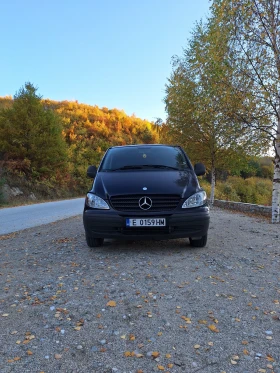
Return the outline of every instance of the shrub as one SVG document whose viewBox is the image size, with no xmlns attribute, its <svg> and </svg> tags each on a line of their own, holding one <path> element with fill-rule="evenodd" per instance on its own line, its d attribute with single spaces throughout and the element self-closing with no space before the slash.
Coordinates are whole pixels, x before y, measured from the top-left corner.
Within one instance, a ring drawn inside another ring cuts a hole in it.
<svg viewBox="0 0 280 373">
<path fill-rule="evenodd" d="M 211 185 L 206 179 L 202 179 L 200 180 L 199 178 L 199 182 L 201 186 L 205 191 L 207 195 L 208 199 L 210 197 L 211 189 Z"/>
<path fill-rule="evenodd" d="M 240 197 L 237 193 L 234 187 L 231 183 L 227 182 L 223 183 L 221 182 L 217 182 L 216 198 L 219 199 L 231 201 L 235 201 L 238 202 L 240 201 Z"/>
<path fill-rule="evenodd" d="M 271 205 L 272 189 L 272 181 L 268 179 L 253 177 L 246 179 L 240 177 L 234 176 L 229 176 L 226 182 L 219 181 L 216 183 L 215 194 L 215 198 L 218 199 L 247 203 L 257 204 L 264 205 Z M 208 197 L 210 194 L 211 184 L 204 180 L 201 183 L 202 187 L 206 190 Z"/>
</svg>

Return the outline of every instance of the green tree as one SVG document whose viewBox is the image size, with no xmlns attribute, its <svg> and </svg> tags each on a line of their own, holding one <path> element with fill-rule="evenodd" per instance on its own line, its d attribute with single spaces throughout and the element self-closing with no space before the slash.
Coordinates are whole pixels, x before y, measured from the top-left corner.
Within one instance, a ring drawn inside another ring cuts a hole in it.
<svg viewBox="0 0 280 373">
<path fill-rule="evenodd" d="M 234 64 L 229 64 L 229 35 L 227 27 L 222 28 L 210 19 L 206 24 L 200 23 L 196 25 L 183 57 L 174 59 L 174 68 L 166 90 L 165 102 L 168 115 L 167 122 L 170 132 L 177 142 L 183 145 L 194 161 L 203 161 L 211 174 L 211 189 L 210 202 L 213 203 L 214 199 L 215 182 L 217 169 L 235 169 L 240 168 L 246 159 L 247 155 L 258 151 L 260 144 L 260 131 L 248 131 L 241 121 L 232 119 L 232 112 L 238 109 L 239 102 L 234 99 L 232 93 L 240 83 L 234 77 Z"/>
<path fill-rule="evenodd" d="M 45 108 L 41 101 L 41 97 L 37 93 L 37 89 L 30 83 L 26 83 L 15 95 L 11 108 L 5 109 L 0 112 L 0 151 L 7 166 L 11 162 L 17 168 L 31 178 L 39 178 L 47 177 L 51 175 L 55 176 L 56 171 L 62 172 L 66 168 L 67 154 L 65 142 L 62 135 L 62 124 L 60 118 L 51 110 Z"/>
</svg>

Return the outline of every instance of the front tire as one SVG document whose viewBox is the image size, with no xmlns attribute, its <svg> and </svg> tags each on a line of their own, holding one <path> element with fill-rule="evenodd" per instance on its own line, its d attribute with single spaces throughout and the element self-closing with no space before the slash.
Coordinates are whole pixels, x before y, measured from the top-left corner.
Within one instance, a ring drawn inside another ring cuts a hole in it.
<svg viewBox="0 0 280 373">
<path fill-rule="evenodd" d="M 190 237 L 189 236 L 190 245 L 193 247 L 205 247 L 205 246 L 207 242 L 207 234 L 203 236 L 199 239 L 193 239 Z"/>
<path fill-rule="evenodd" d="M 96 247 L 100 247 L 102 246 L 104 242 L 104 238 L 96 238 L 86 235 L 86 239 L 87 245 L 91 248 Z"/>
</svg>

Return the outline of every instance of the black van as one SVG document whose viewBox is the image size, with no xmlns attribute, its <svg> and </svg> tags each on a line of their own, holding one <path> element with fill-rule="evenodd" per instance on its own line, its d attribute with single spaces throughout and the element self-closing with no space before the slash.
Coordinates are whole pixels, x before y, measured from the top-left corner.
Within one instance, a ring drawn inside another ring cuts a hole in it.
<svg viewBox="0 0 280 373">
<path fill-rule="evenodd" d="M 98 168 L 92 166 L 88 167 L 87 175 L 94 179 L 92 189 L 87 193 L 83 215 L 83 219 L 87 243 L 89 247 L 101 246 L 105 238 L 110 238 L 131 240 L 142 239 L 167 239 L 188 237 L 192 247 L 205 247 L 207 240 L 207 235 L 209 224 L 209 209 L 205 191 L 200 187 L 197 176 L 205 174 L 205 167 L 200 163 L 196 164 L 193 168 L 186 154 L 180 146 L 157 145 L 132 145 L 111 147 L 106 152 Z"/>
</svg>

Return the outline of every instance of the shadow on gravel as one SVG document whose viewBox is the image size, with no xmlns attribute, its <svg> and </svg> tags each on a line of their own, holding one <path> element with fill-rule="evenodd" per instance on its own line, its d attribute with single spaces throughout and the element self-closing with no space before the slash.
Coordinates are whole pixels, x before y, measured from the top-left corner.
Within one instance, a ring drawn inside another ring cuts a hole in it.
<svg viewBox="0 0 280 373">
<path fill-rule="evenodd" d="M 85 247 L 89 249 L 89 251 L 95 252 L 97 251 L 104 254 L 113 254 L 115 255 L 119 252 L 128 252 L 131 254 L 135 253 L 148 254 L 169 255 L 171 250 L 173 254 L 183 252 L 181 251 L 199 252 L 207 250 L 207 246 L 203 248 L 194 248 L 190 246 L 188 239 L 174 239 L 170 240 L 162 240 L 158 241 L 154 240 L 150 241 L 137 241 L 109 240 L 105 240 L 103 246 L 97 249 L 93 248 L 88 248 L 85 243 Z"/>
</svg>

